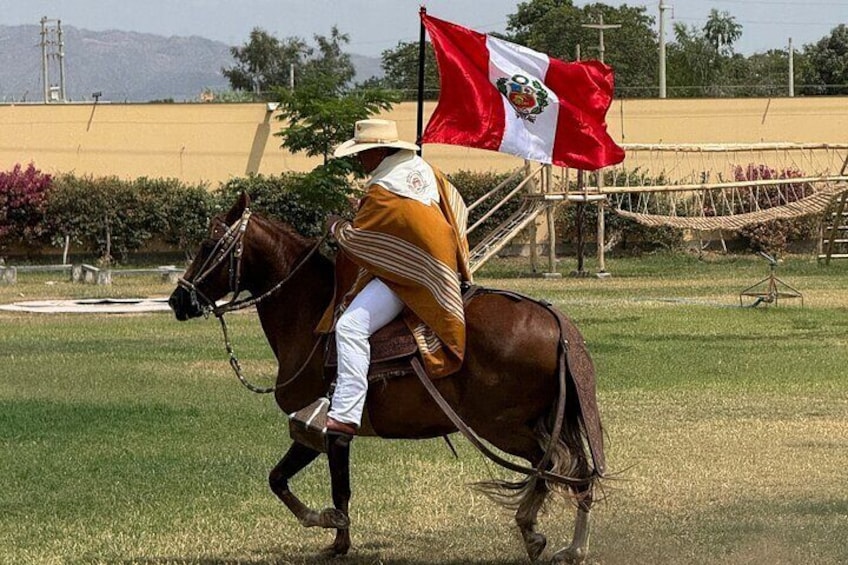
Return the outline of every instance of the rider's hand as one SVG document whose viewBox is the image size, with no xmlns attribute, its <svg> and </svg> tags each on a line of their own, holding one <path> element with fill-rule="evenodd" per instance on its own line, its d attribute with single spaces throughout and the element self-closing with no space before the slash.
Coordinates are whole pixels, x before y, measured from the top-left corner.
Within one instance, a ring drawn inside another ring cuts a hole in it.
<svg viewBox="0 0 848 565">
<path fill-rule="evenodd" d="M 347 199 L 349 205 L 352 210 L 356 211 L 359 209 L 361 202 L 361 198 L 354 196 L 349 196 Z"/>
<path fill-rule="evenodd" d="M 325 221 L 325 231 L 329 233 L 337 222 L 343 221 L 343 218 L 337 215 L 333 214 L 329 214 Z"/>
</svg>

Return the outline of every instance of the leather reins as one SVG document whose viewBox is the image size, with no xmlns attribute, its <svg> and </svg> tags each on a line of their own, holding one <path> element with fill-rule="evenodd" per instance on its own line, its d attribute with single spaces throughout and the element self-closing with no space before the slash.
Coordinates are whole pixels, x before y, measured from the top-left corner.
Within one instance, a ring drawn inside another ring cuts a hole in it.
<svg viewBox="0 0 848 565">
<path fill-rule="evenodd" d="M 176 284 L 189 292 L 193 303 L 200 305 L 205 315 L 213 314 L 220 322 L 225 345 L 229 358 L 229 363 L 236 376 L 243 385 L 254 393 L 263 394 L 271 393 L 288 385 L 298 378 L 309 364 L 322 341 L 322 336 L 318 337 L 305 361 L 290 379 L 270 387 L 260 387 L 253 384 L 244 377 L 240 362 L 234 352 L 224 314 L 252 307 L 278 292 L 318 250 L 326 238 L 326 234 L 320 238 L 305 256 L 301 258 L 284 278 L 259 296 L 238 300 L 243 252 L 243 240 L 252 212 L 246 207 L 240 219 L 229 226 L 199 269 L 199 273 L 192 282 L 180 276 Z M 219 306 L 198 288 L 198 284 L 219 268 L 223 262 L 229 258 L 229 281 L 232 298 L 228 303 Z"/>
</svg>

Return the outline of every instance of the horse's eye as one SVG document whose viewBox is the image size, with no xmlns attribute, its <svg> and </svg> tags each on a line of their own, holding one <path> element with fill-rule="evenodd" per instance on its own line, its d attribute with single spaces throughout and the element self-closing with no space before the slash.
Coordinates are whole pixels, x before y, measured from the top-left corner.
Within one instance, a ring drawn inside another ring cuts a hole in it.
<svg viewBox="0 0 848 565">
<path fill-rule="evenodd" d="M 211 239 L 205 239 L 201 241 L 199 251 L 201 256 L 206 256 L 212 252 L 216 244 L 215 240 Z"/>
</svg>

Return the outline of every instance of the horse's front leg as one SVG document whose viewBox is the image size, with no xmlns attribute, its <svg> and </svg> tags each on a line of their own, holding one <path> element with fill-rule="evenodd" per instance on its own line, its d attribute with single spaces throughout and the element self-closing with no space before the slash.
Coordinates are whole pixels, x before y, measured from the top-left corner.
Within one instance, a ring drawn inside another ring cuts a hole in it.
<svg viewBox="0 0 848 565">
<path fill-rule="evenodd" d="M 338 526 L 335 541 L 328 549 L 333 555 L 344 555 L 349 551 L 351 544 L 349 528 L 349 503 L 351 495 L 350 480 L 350 445 L 352 436 L 330 432 L 327 436 L 327 452 L 331 482 L 332 496 L 335 509 L 326 509 L 324 512 L 336 511 L 341 514 L 346 523 Z"/>
<path fill-rule="evenodd" d="M 318 512 L 306 506 L 289 490 L 288 481 L 300 471 L 314 461 L 320 452 L 302 444 L 294 442 L 284 456 L 269 474 L 269 484 L 271 489 L 275 494 L 295 516 L 303 526 L 310 527 L 317 526 L 327 528 L 346 528 L 348 524 L 347 516 L 333 509 Z"/>
</svg>

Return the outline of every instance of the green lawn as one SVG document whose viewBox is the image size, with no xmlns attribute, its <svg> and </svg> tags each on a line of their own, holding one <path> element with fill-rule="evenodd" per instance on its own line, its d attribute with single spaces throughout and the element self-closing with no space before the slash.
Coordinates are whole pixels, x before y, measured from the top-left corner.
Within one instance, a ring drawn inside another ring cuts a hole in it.
<svg viewBox="0 0 848 565">
<path fill-rule="evenodd" d="M 608 261 L 609 280 L 519 278 L 529 267 L 525 260 L 500 261 L 482 272 L 479 282 L 551 300 L 574 319 L 586 337 L 598 368 L 599 400 L 608 438 L 608 459 L 613 477 L 604 484 L 605 501 L 595 507 L 590 562 L 603 564 L 848 563 L 848 262 L 822 267 L 807 258 L 789 258 L 776 273 L 804 294 L 804 308 L 796 298 L 771 307 L 739 308 L 739 291 L 767 275 L 767 264 L 759 258 L 659 256 Z M 0 563 L 91 563 L 292 564 L 324 562 L 320 552 L 331 540 L 329 532 L 302 529 L 267 488 L 266 475 L 289 444 L 285 420 L 268 396 L 257 396 L 241 387 L 231 374 L 217 324 L 210 319 L 179 323 L 167 314 L 119 315 L 40 315 L 0 312 Z M 526 561 L 512 517 L 466 486 L 477 480 L 506 475 L 457 438 L 460 459 L 456 461 L 442 441 L 398 442 L 356 439 L 353 453 L 352 552 L 345 563 L 522 563 Z M 48 275 L 19 275 L 18 286 L 0 286 L 0 303 L 39 298 L 163 296 L 172 290 L 154 278 L 118 279 L 111 288 L 51 281 Z M 233 315 L 230 323 L 235 345 L 252 379 L 267 385 L 273 368 L 254 313 Z M 325 461 L 320 460 L 293 481 L 293 489 L 316 508 L 330 503 Z M 539 528 L 549 536 L 549 551 L 568 544 L 574 511 L 560 503 L 543 516 Z"/>
</svg>

